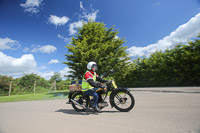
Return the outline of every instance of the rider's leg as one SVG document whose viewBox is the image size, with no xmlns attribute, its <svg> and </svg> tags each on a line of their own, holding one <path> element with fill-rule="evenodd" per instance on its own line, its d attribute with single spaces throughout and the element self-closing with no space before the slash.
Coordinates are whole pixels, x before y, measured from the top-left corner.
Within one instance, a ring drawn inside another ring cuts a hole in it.
<svg viewBox="0 0 200 133">
<path fill-rule="evenodd" d="M 101 90 L 95 93 L 97 93 L 99 97 L 98 99 L 98 102 L 103 102 L 103 100 L 101 96 L 102 90 Z M 101 88 L 94 88 L 95 91 Z"/>
<path fill-rule="evenodd" d="M 97 93 L 92 90 L 87 90 L 89 91 L 86 91 L 82 94 L 86 95 L 93 96 L 93 102 L 92 106 L 95 107 L 97 106 L 98 100 L 99 97 Z"/>
</svg>

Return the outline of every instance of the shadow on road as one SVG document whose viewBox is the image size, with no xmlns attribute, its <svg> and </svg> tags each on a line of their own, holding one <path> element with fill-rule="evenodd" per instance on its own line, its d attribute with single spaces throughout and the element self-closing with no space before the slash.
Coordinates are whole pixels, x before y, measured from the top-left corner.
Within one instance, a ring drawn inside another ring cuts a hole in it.
<svg viewBox="0 0 200 133">
<path fill-rule="evenodd" d="M 92 111 L 94 110 L 89 109 L 84 112 L 78 112 L 72 109 L 60 109 L 54 112 L 61 112 L 66 114 L 77 115 L 98 115 L 99 113 Z M 102 111 L 102 113 L 119 113 L 119 111 Z"/>
</svg>

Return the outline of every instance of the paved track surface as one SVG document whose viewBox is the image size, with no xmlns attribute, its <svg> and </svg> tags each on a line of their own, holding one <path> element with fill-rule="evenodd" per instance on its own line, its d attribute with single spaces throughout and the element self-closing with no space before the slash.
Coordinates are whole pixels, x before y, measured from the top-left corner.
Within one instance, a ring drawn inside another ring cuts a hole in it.
<svg viewBox="0 0 200 133">
<path fill-rule="evenodd" d="M 135 107 L 129 112 L 119 112 L 112 108 L 108 107 L 103 109 L 103 113 L 94 113 L 90 110 L 85 113 L 79 113 L 74 111 L 71 105 L 66 104 L 67 99 L 57 100 L 31 101 L 20 102 L 16 102 L 0 103 L 0 133 L 92 133 L 161 133 L 200 133 L 200 87 L 181 87 L 177 88 L 132 88 L 130 92 L 134 95 L 136 102 Z"/>
</svg>

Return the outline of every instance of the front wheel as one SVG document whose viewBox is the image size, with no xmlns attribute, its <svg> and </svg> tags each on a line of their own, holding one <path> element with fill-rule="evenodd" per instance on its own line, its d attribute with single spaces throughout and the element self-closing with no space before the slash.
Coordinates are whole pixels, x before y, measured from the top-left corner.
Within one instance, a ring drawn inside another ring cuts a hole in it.
<svg viewBox="0 0 200 133">
<path fill-rule="evenodd" d="M 123 89 L 121 90 L 120 90 L 116 92 L 112 95 L 110 99 L 111 105 L 121 112 L 127 112 L 131 110 L 134 106 L 135 104 L 135 100 L 132 94 L 128 91 L 124 89 Z"/>
</svg>

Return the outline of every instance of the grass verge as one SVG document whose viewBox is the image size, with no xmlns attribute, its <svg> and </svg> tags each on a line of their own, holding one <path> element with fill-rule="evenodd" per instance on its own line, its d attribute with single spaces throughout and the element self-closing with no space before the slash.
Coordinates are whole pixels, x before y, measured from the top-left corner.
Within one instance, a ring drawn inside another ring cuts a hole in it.
<svg viewBox="0 0 200 133">
<path fill-rule="evenodd" d="M 18 95 L 4 96 L 0 96 L 0 102 L 9 102 L 22 101 L 26 101 L 39 100 L 43 100 L 58 99 L 63 99 L 67 98 L 68 94 L 68 91 L 61 91 L 63 92 L 58 92 L 44 93 L 32 94 Z"/>
</svg>

